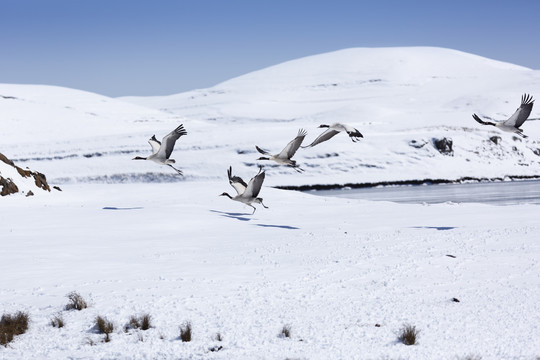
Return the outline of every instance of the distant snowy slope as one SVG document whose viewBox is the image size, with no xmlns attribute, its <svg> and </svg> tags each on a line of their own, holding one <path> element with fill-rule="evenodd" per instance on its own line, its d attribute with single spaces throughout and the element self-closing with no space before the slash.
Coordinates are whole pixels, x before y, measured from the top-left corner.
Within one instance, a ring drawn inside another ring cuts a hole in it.
<svg viewBox="0 0 540 360">
<path fill-rule="evenodd" d="M 463 177 L 501 177 L 507 175 L 540 175 L 540 122 L 528 121 L 523 127 L 530 138 L 523 142 L 509 134 L 502 134 L 493 128 L 480 126 L 471 118 L 472 112 L 500 119 L 508 118 L 519 105 L 521 95 L 526 92 L 540 97 L 540 72 L 511 64 L 449 49 L 422 47 L 405 48 L 354 48 L 293 60 L 235 78 L 210 88 L 168 96 L 141 98 L 128 97 L 124 100 L 174 113 L 190 119 L 203 119 L 220 125 L 226 138 L 219 140 L 234 144 L 246 154 L 256 143 L 278 152 L 293 137 L 299 127 L 308 128 L 308 142 L 322 132 L 315 126 L 340 121 L 352 124 L 363 132 L 365 139 L 354 145 L 342 134 L 328 142 L 297 154 L 299 162 L 310 168 L 303 177 L 291 176 L 281 182 L 294 184 L 392 181 L 431 178 L 457 179 Z M 452 138 L 454 149 L 453 156 L 441 155 L 433 146 L 434 139 Z M 255 155 L 243 155 L 244 163 L 254 163 Z M 497 145 L 488 139 L 494 135 L 503 139 Z M 537 105 L 530 117 L 540 117 L 540 109 Z"/>
<path fill-rule="evenodd" d="M 178 116 L 93 93 L 72 89 L 53 86 L 35 85 L 0 84 L 0 113 L 2 117 L 0 132 L 0 151 L 20 165 L 30 167 L 50 175 L 52 179 L 73 179 L 79 177 L 96 177 L 118 173 L 117 160 L 129 159 L 133 152 L 150 150 L 146 140 L 155 132 L 167 133 L 183 120 Z"/>
<path fill-rule="evenodd" d="M 539 87 L 540 74 L 530 69 L 454 50 L 424 47 L 407 48 L 354 48 L 307 57 L 287 62 L 238 77 L 209 88 L 169 96 L 155 97 L 126 97 L 122 99 L 143 105 L 198 117 L 203 116 L 225 120 L 238 118 L 287 120 L 299 118 L 306 119 L 340 119 L 357 122 L 375 121 L 388 115 L 410 112 L 424 113 L 482 109 L 509 113 L 503 103 L 507 96 L 512 99 L 527 91 L 532 92 Z M 427 126 L 425 119 L 419 119 L 419 126 Z M 394 121 L 393 126 L 411 126 Z M 468 117 L 463 123 L 469 124 Z"/>
<path fill-rule="evenodd" d="M 0 104 L 7 126 L 1 130 L 2 143 L 11 145 L 4 152 L 14 160 L 22 161 L 60 182 L 102 181 L 117 182 L 143 181 L 226 180 L 226 170 L 230 164 L 244 177 L 253 176 L 259 164 L 255 144 L 277 154 L 295 135 L 300 127 L 307 129 L 306 145 L 323 131 L 316 126 L 340 121 L 357 127 L 366 137 L 354 145 L 343 133 L 313 148 L 299 150 L 294 157 L 306 171 L 301 176 L 287 167 L 268 166 L 265 185 L 337 184 L 430 179 L 491 178 L 513 175 L 522 176 L 540 175 L 540 121 L 529 121 L 522 127 L 529 138 L 524 140 L 477 123 L 470 117 L 473 113 L 498 119 L 508 118 L 518 106 L 523 92 L 540 98 L 540 72 L 514 65 L 448 49 L 423 47 L 405 48 L 361 48 L 349 49 L 293 60 L 235 78 L 212 87 L 169 96 L 111 98 L 69 89 L 23 85 L 0 85 Z M 149 154 L 148 138 L 154 134 L 159 139 L 179 124 L 183 122 L 188 134 L 178 142 L 172 155 L 186 176 L 181 179 L 168 168 L 145 162 L 132 162 L 132 156 Z M 444 156 L 435 147 L 435 140 L 452 139 L 453 152 Z M 533 107 L 531 117 L 540 117 L 540 107 Z"/>
</svg>

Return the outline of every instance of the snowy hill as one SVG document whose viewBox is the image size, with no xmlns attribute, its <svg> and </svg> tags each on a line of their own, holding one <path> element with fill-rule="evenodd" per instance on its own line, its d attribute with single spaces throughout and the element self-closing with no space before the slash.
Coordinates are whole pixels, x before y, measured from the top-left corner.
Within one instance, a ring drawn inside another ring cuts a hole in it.
<svg viewBox="0 0 540 360">
<path fill-rule="evenodd" d="M 303 127 L 310 133 L 305 141 L 310 141 L 321 132 L 316 125 L 338 121 L 348 123 L 358 128 L 366 138 L 356 145 L 341 135 L 312 149 L 298 151 L 297 158 L 309 170 L 301 179 L 291 171 L 280 171 L 282 183 L 313 183 L 368 182 L 439 178 L 456 179 L 467 176 L 486 177 L 539 174 L 540 122 L 531 121 L 523 126 L 530 139 L 523 141 L 479 125 L 470 117 L 474 112 L 500 119 L 509 117 L 519 105 L 521 93 L 540 94 L 540 72 L 458 51 L 438 48 L 360 48 L 345 50 L 298 59 L 245 75 L 206 89 L 163 97 L 121 98 L 128 101 L 173 113 L 188 119 L 206 120 L 221 128 L 218 134 L 209 134 L 207 142 L 217 143 L 243 154 L 238 156 L 246 164 L 254 164 L 253 144 L 257 144 L 278 152 L 295 135 L 298 128 Z M 443 156 L 434 149 L 432 139 L 451 137 L 454 145 L 454 156 Z M 499 145 L 489 142 L 491 136 L 503 137 Z M 540 109 L 534 108 L 531 117 L 539 117 Z M 429 145 L 418 148 L 423 142 Z"/>
<path fill-rule="evenodd" d="M 530 121 L 523 126 L 530 138 L 523 141 L 493 128 L 479 125 L 470 116 L 475 113 L 499 119 L 507 118 L 518 107 L 522 93 L 540 94 L 540 72 L 448 49 L 420 48 L 364 48 L 350 49 L 298 59 L 238 77 L 210 88 L 161 97 L 111 99 L 100 95 L 55 87 L 23 85 L 0 85 L 0 102 L 7 126 L 2 129 L 2 143 L 10 146 L 7 156 L 48 174 L 52 182 L 89 181 L 126 182 L 133 181 L 180 181 L 168 168 L 129 160 L 135 155 L 145 156 L 151 150 L 146 141 L 154 133 L 159 139 L 183 122 L 189 135 L 179 141 L 173 156 L 186 175 L 182 180 L 207 179 L 223 179 L 226 167 L 257 167 L 255 144 L 277 153 L 295 136 L 299 128 L 308 129 L 307 144 L 323 131 L 317 125 L 338 121 L 348 123 L 359 129 L 366 138 L 354 145 L 342 134 L 312 149 L 300 149 L 295 157 L 306 171 L 301 177 L 289 168 L 270 167 L 267 182 L 272 185 L 337 184 L 434 179 L 485 178 L 540 175 L 540 122 Z M 435 149 L 434 140 L 448 138 L 453 141 L 453 156 L 443 155 Z M 536 106 L 530 117 L 540 117 L 540 110 Z M 497 144 L 489 140 L 493 135 L 501 137 Z"/>
</svg>

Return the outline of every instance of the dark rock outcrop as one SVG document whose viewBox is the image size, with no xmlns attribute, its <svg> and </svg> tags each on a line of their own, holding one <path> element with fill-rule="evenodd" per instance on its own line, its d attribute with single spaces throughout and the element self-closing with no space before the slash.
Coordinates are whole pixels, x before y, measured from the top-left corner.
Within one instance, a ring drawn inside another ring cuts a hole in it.
<svg viewBox="0 0 540 360">
<path fill-rule="evenodd" d="M 15 168 L 18 174 L 22 177 L 28 178 L 32 177 L 37 188 L 47 191 L 51 190 L 45 175 L 36 171 L 32 171 L 27 169 L 23 169 L 17 166 L 9 159 L 0 152 L 0 160 L 6 164 Z M 1 196 L 5 196 L 11 194 L 19 192 L 20 190 L 13 180 L 9 178 L 4 178 L 0 173 L 0 186 L 2 186 L 0 193 Z"/>
<path fill-rule="evenodd" d="M 435 147 L 441 154 L 446 155 L 453 156 L 453 143 L 452 139 L 448 138 L 444 137 L 446 138 L 439 139 L 433 138 L 433 143 Z"/>
</svg>

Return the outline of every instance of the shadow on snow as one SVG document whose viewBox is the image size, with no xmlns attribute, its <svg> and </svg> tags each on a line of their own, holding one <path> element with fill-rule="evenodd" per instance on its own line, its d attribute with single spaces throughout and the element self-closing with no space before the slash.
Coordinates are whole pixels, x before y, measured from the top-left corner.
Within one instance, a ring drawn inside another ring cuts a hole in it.
<svg viewBox="0 0 540 360">
<path fill-rule="evenodd" d="M 104 207 L 101 209 L 106 210 L 132 210 L 143 209 L 143 207 Z"/>
<path fill-rule="evenodd" d="M 215 210 L 209 210 L 212 212 L 220 214 L 220 215 L 225 217 L 234 218 L 238 220 L 245 221 L 250 221 L 251 219 L 244 216 L 248 216 L 253 214 L 245 213 L 236 213 L 226 212 Z"/>
<path fill-rule="evenodd" d="M 221 215 L 225 217 L 232 218 L 242 221 L 249 221 L 253 219 L 247 217 L 245 216 L 250 216 L 253 214 L 245 213 L 238 213 L 226 212 L 215 210 L 210 210 L 210 211 Z M 281 225 L 265 224 L 260 223 L 256 224 L 253 224 L 256 226 L 268 228 L 278 228 L 292 230 L 297 230 L 300 228 L 293 226 L 285 225 Z"/>
<path fill-rule="evenodd" d="M 254 224 L 257 226 L 264 227 L 279 228 L 293 230 L 298 230 L 299 228 L 297 227 L 285 225 L 278 225 L 260 224 Z"/>
<path fill-rule="evenodd" d="M 457 227 L 443 226 L 440 227 L 436 226 L 414 226 L 410 228 L 423 229 L 435 229 L 439 231 L 451 230 L 456 228 Z"/>
</svg>

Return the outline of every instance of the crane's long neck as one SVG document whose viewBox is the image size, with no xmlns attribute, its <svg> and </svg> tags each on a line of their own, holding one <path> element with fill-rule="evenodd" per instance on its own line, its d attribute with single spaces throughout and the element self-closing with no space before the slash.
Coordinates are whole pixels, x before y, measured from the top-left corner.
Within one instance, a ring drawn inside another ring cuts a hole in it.
<svg viewBox="0 0 540 360">
<path fill-rule="evenodd" d="M 221 196 L 226 196 L 232 200 L 234 198 L 232 196 L 225 192 L 220 195 Z"/>
<path fill-rule="evenodd" d="M 133 160 L 147 160 L 147 158 L 138 156 L 132 159 Z"/>
</svg>

